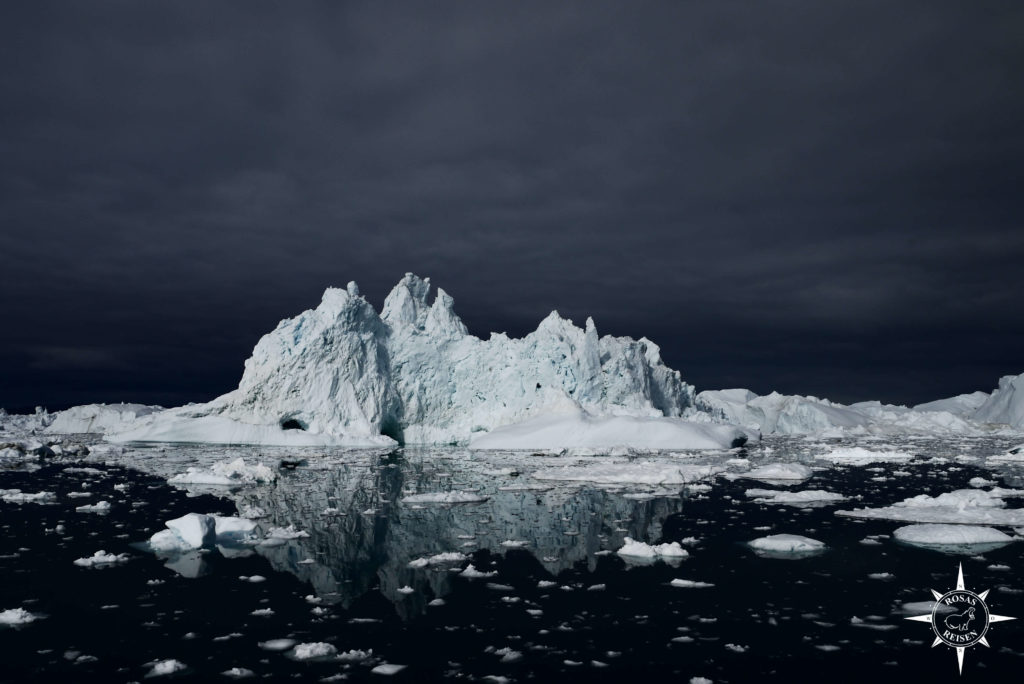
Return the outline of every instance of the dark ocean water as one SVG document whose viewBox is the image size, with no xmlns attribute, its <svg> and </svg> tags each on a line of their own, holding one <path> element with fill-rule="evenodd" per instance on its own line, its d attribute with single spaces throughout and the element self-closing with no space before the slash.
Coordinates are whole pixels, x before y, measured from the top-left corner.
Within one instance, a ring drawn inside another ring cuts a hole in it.
<svg viewBox="0 0 1024 684">
<path fill-rule="evenodd" d="M 862 499 L 812 508 L 754 504 L 743 492 L 763 485 L 747 480 L 716 480 L 710 491 L 685 489 L 635 499 L 636 488 L 558 485 L 542 490 L 515 467 L 464 459 L 464 452 L 408 451 L 340 458 L 280 472 L 276 484 L 230 491 L 173 488 L 162 477 L 95 461 L 50 463 L 37 472 L 0 471 L 0 488 L 55 492 L 54 505 L 0 503 L 0 610 L 22 607 L 43 618 L 17 628 L 0 628 L 0 681 L 129 682 L 144 679 L 155 661 L 175 658 L 188 668 L 167 678 L 226 682 L 223 671 L 239 666 L 272 681 L 388 680 L 371 670 L 382 662 L 406 666 L 391 679 L 417 681 L 478 681 L 491 677 L 522 681 L 665 679 L 685 682 L 698 675 L 716 681 L 954 681 L 958 677 L 954 651 L 931 646 L 930 626 L 904 620 L 901 606 L 953 588 L 961 561 L 969 589 L 991 589 L 988 604 L 994 613 L 1024 617 L 1023 545 L 1017 543 L 977 556 L 939 553 L 898 544 L 888 537 L 901 523 L 838 518 L 835 509 L 888 504 L 919 493 L 936 494 L 967 486 L 972 477 L 1000 478 L 1004 487 L 1020 484 L 1019 474 L 951 460 L 966 447 L 922 442 L 909 447 L 924 457 L 909 463 L 827 468 L 794 489 L 826 489 Z M 215 549 L 183 558 L 160 557 L 138 546 L 168 520 L 192 512 L 236 515 L 239 506 L 263 508 L 265 526 L 292 524 L 311 535 L 275 546 Z M 987 647 L 968 650 L 963 681 L 1017 681 L 1024 662 L 1024 623 L 994 624 Z M 688 557 L 675 564 L 629 562 L 613 553 L 626 535 L 654 543 L 696 538 Z M 786 532 L 826 541 L 825 553 L 797 559 L 761 558 L 745 544 L 754 537 Z M 331 659 L 301 662 L 259 644 L 282 638 L 333 644 L 341 653 L 355 649 L 373 654 L 349 663 Z M 410 492 L 475 490 L 489 498 L 481 504 L 410 506 L 400 500 Z M 131 555 L 129 561 L 108 568 L 82 568 L 72 562 L 100 550 Z M 461 551 L 470 556 L 462 562 L 411 568 L 408 561 L 444 551 Z M 807 449 L 797 442 L 773 442 L 772 461 Z M 113 503 L 109 514 L 76 513 L 75 507 L 102 500 Z M 696 590 L 669 586 L 677 578 L 708 582 L 715 586 Z M 470 564 L 490 577 L 470 579 L 456 573 Z M 143 454 L 152 460 L 183 457 L 171 449 Z M 978 443 L 977 453 L 998 451 L 999 444 Z M 875 534 L 879 544 L 860 543 Z"/>
</svg>

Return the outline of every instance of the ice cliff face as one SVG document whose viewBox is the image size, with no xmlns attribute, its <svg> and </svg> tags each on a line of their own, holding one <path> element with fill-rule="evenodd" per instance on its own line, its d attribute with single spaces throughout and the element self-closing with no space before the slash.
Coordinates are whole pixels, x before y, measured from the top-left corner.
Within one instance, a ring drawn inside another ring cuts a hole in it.
<svg viewBox="0 0 1024 684">
<path fill-rule="evenodd" d="M 473 434 L 539 416 L 584 410 L 587 414 L 678 417 L 693 405 L 694 390 L 661 361 L 659 348 L 647 339 L 600 337 L 591 318 L 582 330 L 553 312 L 533 332 L 519 340 L 495 333 L 486 341 L 471 335 L 455 312 L 452 298 L 441 289 L 430 302 L 430 281 L 407 273 L 386 299 L 379 315 L 351 282 L 346 289 L 327 289 L 319 306 L 283 322 L 260 340 L 246 364 L 239 388 L 207 404 L 188 406 L 143 418 L 131 428 L 111 438 L 118 441 L 185 441 L 316 444 L 384 444 L 391 438 L 406 443 L 438 444 L 467 442 Z"/>
<path fill-rule="evenodd" d="M 1000 379 L 998 387 L 978 408 L 973 415 L 974 420 L 990 423 L 1006 424 L 1019 429 L 1024 429 L 1024 373 L 1016 376 L 1005 376 Z"/>
</svg>

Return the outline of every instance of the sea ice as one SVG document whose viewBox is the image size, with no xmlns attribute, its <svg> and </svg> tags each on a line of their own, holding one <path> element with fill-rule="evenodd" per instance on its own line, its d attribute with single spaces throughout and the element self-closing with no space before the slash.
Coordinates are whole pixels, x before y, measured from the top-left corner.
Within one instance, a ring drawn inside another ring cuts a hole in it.
<svg viewBox="0 0 1024 684">
<path fill-rule="evenodd" d="M 848 511 L 836 511 L 836 515 L 859 518 L 882 519 L 921 523 L 1014 526 L 1024 525 L 1024 509 L 1007 509 L 1005 500 L 991 492 L 979 489 L 962 489 L 932 497 L 924 494 L 909 498 L 890 506 L 871 509 L 865 508 Z"/>
<path fill-rule="evenodd" d="M 763 480 L 761 481 L 790 480 L 801 481 L 809 478 L 813 475 L 813 471 L 810 467 L 797 463 L 770 463 L 758 467 L 739 475 L 744 478 Z"/>
<path fill-rule="evenodd" d="M 41 617 L 22 608 L 14 608 L 0 611 L 0 625 L 15 626 L 31 623 Z"/>
<path fill-rule="evenodd" d="M 153 677 L 170 675 L 188 668 L 184 663 L 174 659 L 168 659 L 155 662 L 146 677 Z"/>
<path fill-rule="evenodd" d="M 7 503 L 14 503 L 18 504 L 27 503 L 40 503 L 38 504 L 52 503 L 56 501 L 56 495 L 52 492 L 41 491 L 37 493 L 26 493 L 19 489 L 0 489 L 0 499 Z"/>
<path fill-rule="evenodd" d="M 838 502 L 847 499 L 841 494 L 820 490 L 809 490 L 793 492 L 779 490 L 757 489 L 747 489 L 745 495 L 754 499 L 754 503 L 770 503 L 774 504 L 803 505 L 822 503 Z"/>
<path fill-rule="evenodd" d="M 621 556 L 653 559 L 659 557 L 680 558 L 688 556 L 688 552 L 677 542 L 665 543 L 657 545 L 650 545 L 643 542 L 637 541 L 629 537 L 625 537 L 623 546 L 616 552 Z"/>
<path fill-rule="evenodd" d="M 677 579 L 670 580 L 670 586 L 681 588 L 706 588 L 713 587 L 715 584 L 704 582 L 685 579 Z"/>
<path fill-rule="evenodd" d="M 297 660 L 307 660 L 334 656 L 337 652 L 336 647 L 331 644 L 323 642 L 314 642 L 310 643 L 302 643 L 295 645 L 291 653 L 292 657 Z"/>
<path fill-rule="evenodd" d="M 823 550 L 826 546 L 823 542 L 799 535 L 785 534 L 776 534 L 756 539 L 747 543 L 755 550 L 772 553 L 785 554 L 804 554 Z"/>
<path fill-rule="evenodd" d="M 873 451 L 859 447 L 839 447 L 825 454 L 819 454 L 815 456 L 817 459 L 826 460 L 838 465 L 860 466 L 880 462 L 906 462 L 913 459 L 913 455 L 905 452 L 897 451 Z"/>
<path fill-rule="evenodd" d="M 111 565 L 122 563 L 127 561 L 131 558 L 127 553 L 117 554 L 107 554 L 104 549 L 96 552 L 90 557 L 80 558 L 74 561 L 74 564 L 83 567 L 91 567 Z"/>
<path fill-rule="evenodd" d="M 970 525 L 940 524 L 915 524 L 897 528 L 893 534 L 894 538 L 904 543 L 925 546 L 948 545 L 963 546 L 979 544 L 999 544 L 1008 543 L 1016 539 L 994 528 Z"/>
<path fill-rule="evenodd" d="M 185 473 L 176 475 L 168 479 L 169 484 L 198 484 L 218 486 L 230 486 L 249 485 L 273 482 L 276 478 L 276 473 L 261 462 L 254 465 L 247 465 L 242 457 L 230 462 L 226 461 L 215 463 L 208 469 L 189 467 Z"/>
</svg>

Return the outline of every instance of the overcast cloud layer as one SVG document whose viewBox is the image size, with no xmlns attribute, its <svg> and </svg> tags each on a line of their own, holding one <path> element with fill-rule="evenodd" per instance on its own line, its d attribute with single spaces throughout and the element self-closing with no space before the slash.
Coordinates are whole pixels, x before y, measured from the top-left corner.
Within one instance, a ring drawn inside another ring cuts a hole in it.
<svg viewBox="0 0 1024 684">
<path fill-rule="evenodd" d="M 729 387 L 910 403 L 993 386 L 1000 374 L 1024 372 L 1023 318 L 1024 6 L 1020 2 L 866 1 L 598 3 L 262 3 L 25 2 L 0 4 L 0 312 L 0 407 L 134 400 L 172 404 L 208 399 L 234 387 L 251 348 L 278 320 L 316 305 L 324 287 L 356 280 L 375 306 L 406 270 L 446 288 L 473 333 L 527 333 L 553 308 L 578 322 L 593 314 L 600 332 L 652 337 L 668 362 L 701 389 Z"/>
</svg>

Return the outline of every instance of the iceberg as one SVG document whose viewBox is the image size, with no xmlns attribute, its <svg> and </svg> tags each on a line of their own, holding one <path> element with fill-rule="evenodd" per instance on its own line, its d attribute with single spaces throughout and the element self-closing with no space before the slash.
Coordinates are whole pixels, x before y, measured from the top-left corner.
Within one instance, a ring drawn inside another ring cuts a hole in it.
<svg viewBox="0 0 1024 684">
<path fill-rule="evenodd" d="M 994 428 L 988 423 L 1002 423 L 1019 430 L 1024 424 L 1024 379 L 1020 376 L 1003 378 L 997 391 L 991 397 L 982 392 L 917 405 L 913 408 L 868 401 L 845 405 L 814 396 L 784 395 L 774 392 L 762 397 L 746 389 L 707 390 L 696 395 L 694 410 L 710 414 L 713 418 L 766 434 L 790 435 L 809 434 L 828 436 L 859 435 L 891 436 L 896 435 L 971 435 L 975 436 L 993 434 Z"/>
<path fill-rule="evenodd" d="M 620 445 L 624 440 L 615 431 L 627 428 L 631 440 L 643 426 L 675 445 L 699 442 L 717 448 L 730 445 L 739 435 L 727 428 L 689 425 L 679 419 L 694 406 L 694 389 L 661 360 L 659 347 L 645 338 L 599 336 L 592 318 L 581 328 L 553 312 L 533 332 L 518 340 L 495 332 L 486 341 L 471 335 L 455 313 L 453 299 L 440 288 L 430 302 L 430 281 L 408 273 L 387 297 L 379 314 L 360 294 L 356 284 L 326 290 L 318 307 L 285 320 L 258 342 L 246 364 L 238 388 L 208 403 L 188 405 L 139 417 L 125 428 L 105 434 L 111 442 L 187 442 L 224 444 L 382 446 L 394 444 L 445 444 L 488 443 L 480 436 L 502 427 L 549 416 L 590 417 L 584 441 L 591 445 L 608 438 Z M 523 430 L 497 435 L 491 445 L 504 438 L 530 441 Z"/>
<path fill-rule="evenodd" d="M 972 416 L 975 421 L 990 423 L 1004 424 L 1016 429 L 1024 429 L 1024 373 L 1016 376 L 1005 376 L 1000 379 L 998 386 Z"/>
</svg>

